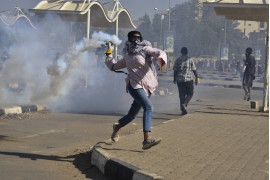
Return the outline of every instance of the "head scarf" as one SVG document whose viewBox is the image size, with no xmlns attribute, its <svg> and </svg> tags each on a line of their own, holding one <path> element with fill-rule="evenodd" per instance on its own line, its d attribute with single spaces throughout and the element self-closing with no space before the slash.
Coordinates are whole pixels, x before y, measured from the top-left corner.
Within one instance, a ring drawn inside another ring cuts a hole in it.
<svg viewBox="0 0 270 180">
<path fill-rule="evenodd" d="M 137 40 L 134 42 L 126 41 L 124 51 L 123 49 L 123 54 L 126 55 L 134 55 L 139 54 L 143 56 L 145 59 L 146 57 L 146 55 L 143 49 L 145 46 L 149 46 L 152 47 L 151 43 L 149 41 L 145 40 L 141 41 Z"/>
<path fill-rule="evenodd" d="M 146 61 L 147 63 L 150 67 L 151 68 L 155 75 L 157 75 L 155 67 L 152 60 L 151 56 L 147 55 L 143 49 L 145 46 L 149 46 L 152 47 L 152 45 L 149 41 L 145 40 L 141 41 L 137 40 L 134 42 L 126 41 L 125 45 L 125 49 L 124 47 L 123 52 L 124 56 L 129 55 L 134 55 L 138 54 L 142 56 Z"/>
</svg>

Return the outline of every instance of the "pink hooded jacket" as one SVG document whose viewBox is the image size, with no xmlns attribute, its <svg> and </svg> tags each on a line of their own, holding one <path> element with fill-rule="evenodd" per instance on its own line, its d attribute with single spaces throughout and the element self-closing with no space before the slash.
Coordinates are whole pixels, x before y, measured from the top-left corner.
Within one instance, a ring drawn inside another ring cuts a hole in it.
<svg viewBox="0 0 270 180">
<path fill-rule="evenodd" d="M 106 57 L 105 62 L 105 63 L 110 70 L 117 70 L 125 68 L 127 68 L 128 72 L 128 76 L 125 80 L 130 83 L 131 86 L 135 89 L 143 88 L 147 95 L 149 90 L 151 94 L 154 92 L 158 86 L 158 82 L 156 74 L 152 69 L 143 56 L 139 54 L 129 55 L 128 55 L 119 61 L 117 62 L 113 58 L 111 54 Z M 158 58 L 157 63 L 161 66 L 163 62 L 164 63 L 167 64 L 167 56 L 165 52 L 159 49 L 153 48 L 150 46 L 144 46 L 143 49 L 144 53 L 149 56 Z"/>
</svg>

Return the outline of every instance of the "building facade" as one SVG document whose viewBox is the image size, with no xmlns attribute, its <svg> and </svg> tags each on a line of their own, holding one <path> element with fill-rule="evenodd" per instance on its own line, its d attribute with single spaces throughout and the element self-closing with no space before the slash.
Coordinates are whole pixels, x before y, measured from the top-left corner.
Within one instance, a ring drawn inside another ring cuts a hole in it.
<svg viewBox="0 0 270 180">
<path fill-rule="evenodd" d="M 242 32 L 243 32 L 245 36 L 249 39 L 250 37 L 250 33 L 253 32 L 259 33 L 263 31 L 266 31 L 267 29 L 267 23 L 265 22 L 249 21 L 238 20 L 237 23 L 239 23 L 238 27 L 237 25 L 237 29 L 238 29 Z"/>
</svg>

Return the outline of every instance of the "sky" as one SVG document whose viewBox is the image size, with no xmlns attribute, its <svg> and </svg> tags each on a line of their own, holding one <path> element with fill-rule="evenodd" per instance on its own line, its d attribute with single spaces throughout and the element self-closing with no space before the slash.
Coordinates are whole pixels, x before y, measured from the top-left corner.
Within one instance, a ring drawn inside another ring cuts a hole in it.
<svg viewBox="0 0 270 180">
<path fill-rule="evenodd" d="M 150 16 L 151 20 L 155 14 L 158 12 L 154 10 L 154 8 L 158 8 L 159 10 L 164 11 L 168 9 L 169 7 L 169 0 L 120 0 L 120 2 L 124 8 L 126 8 L 130 13 L 134 20 L 136 20 L 141 17 L 146 13 Z M 1 5 L 0 6 L 0 12 L 11 9 L 17 6 L 25 10 L 27 10 L 35 7 L 41 0 L 0 0 Z M 171 7 L 174 7 L 176 3 L 177 4 L 183 4 L 181 3 L 188 1 L 186 0 L 170 0 L 171 2 Z M 100 0 L 101 3 L 109 2 L 111 0 Z"/>
</svg>

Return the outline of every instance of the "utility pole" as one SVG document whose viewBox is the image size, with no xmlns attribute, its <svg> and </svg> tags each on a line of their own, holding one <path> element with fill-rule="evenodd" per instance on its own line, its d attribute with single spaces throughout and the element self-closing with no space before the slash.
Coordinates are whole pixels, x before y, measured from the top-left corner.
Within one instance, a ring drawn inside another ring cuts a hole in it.
<svg viewBox="0 0 270 180">
<path fill-rule="evenodd" d="M 269 44 L 268 46 L 269 40 L 269 32 L 268 34 L 269 28 L 269 24 L 267 21 L 267 29 L 266 46 L 266 54 L 265 67 L 264 84 L 263 101 L 263 105 L 262 109 L 264 112 L 269 111 Z"/>
<path fill-rule="evenodd" d="M 119 19 L 117 16 L 116 23 L 116 28 L 115 26 L 116 30 L 116 35 L 118 38 L 118 29 L 119 23 Z M 115 57 L 116 61 L 118 61 L 118 57 L 117 59 L 118 53 L 118 48 L 116 44 L 115 47 Z M 116 13 L 119 9 L 119 2 L 120 4 L 119 0 L 115 0 L 116 9 Z"/>
<path fill-rule="evenodd" d="M 168 31 L 170 31 L 170 13 L 171 15 L 170 10 L 170 0 L 169 1 L 169 22 Z"/>
<path fill-rule="evenodd" d="M 168 27 L 168 31 L 170 31 L 170 13 L 171 15 L 170 10 L 170 0 L 169 1 L 169 12 L 168 10 L 169 16 L 169 20 Z M 166 71 L 167 69 L 167 72 L 170 67 L 170 62 L 169 53 L 167 53 L 168 55 L 168 65 Z"/>
<path fill-rule="evenodd" d="M 225 17 L 225 22 L 224 35 L 224 44 L 226 44 L 226 33 L 227 25 L 227 21 Z"/>
<path fill-rule="evenodd" d="M 164 16 L 165 15 L 161 14 L 161 23 L 160 36 L 160 44 L 164 44 L 162 42 L 162 29 L 163 31 L 162 26 L 162 22 L 164 18 Z M 163 45 L 162 48 L 163 50 Z"/>
<path fill-rule="evenodd" d="M 90 27 L 91 26 L 90 22 L 91 24 L 90 19 L 91 9 L 89 9 L 87 13 L 87 38 L 89 41 L 90 37 Z M 85 88 L 89 87 L 88 86 L 88 69 L 86 69 L 85 78 Z M 88 63 L 87 64 L 88 66 Z"/>
<path fill-rule="evenodd" d="M 161 17 L 160 22 L 161 26 L 160 27 L 160 38 L 159 42 L 161 46 L 162 44 L 162 51 L 163 49 L 163 44 L 162 39 L 163 33 L 162 35 L 163 28 L 162 24 L 163 22 L 164 16 L 166 13 L 165 11 L 162 11 L 157 8 L 154 8 L 154 10 L 159 11 Z M 167 10 L 167 14 L 168 14 L 168 10 Z"/>
<path fill-rule="evenodd" d="M 120 9 L 122 9 L 123 8 L 120 2 L 118 1 L 120 0 L 114 0 L 114 5 L 113 10 L 111 14 L 111 19 L 115 13 L 116 14 L 119 10 Z M 115 22 L 115 33 L 118 38 L 119 24 L 119 18 L 117 15 L 117 18 Z M 115 46 L 114 51 L 115 55 L 114 53 L 115 57 L 116 61 L 117 61 L 118 52 L 118 48 L 116 44 Z"/>
</svg>

